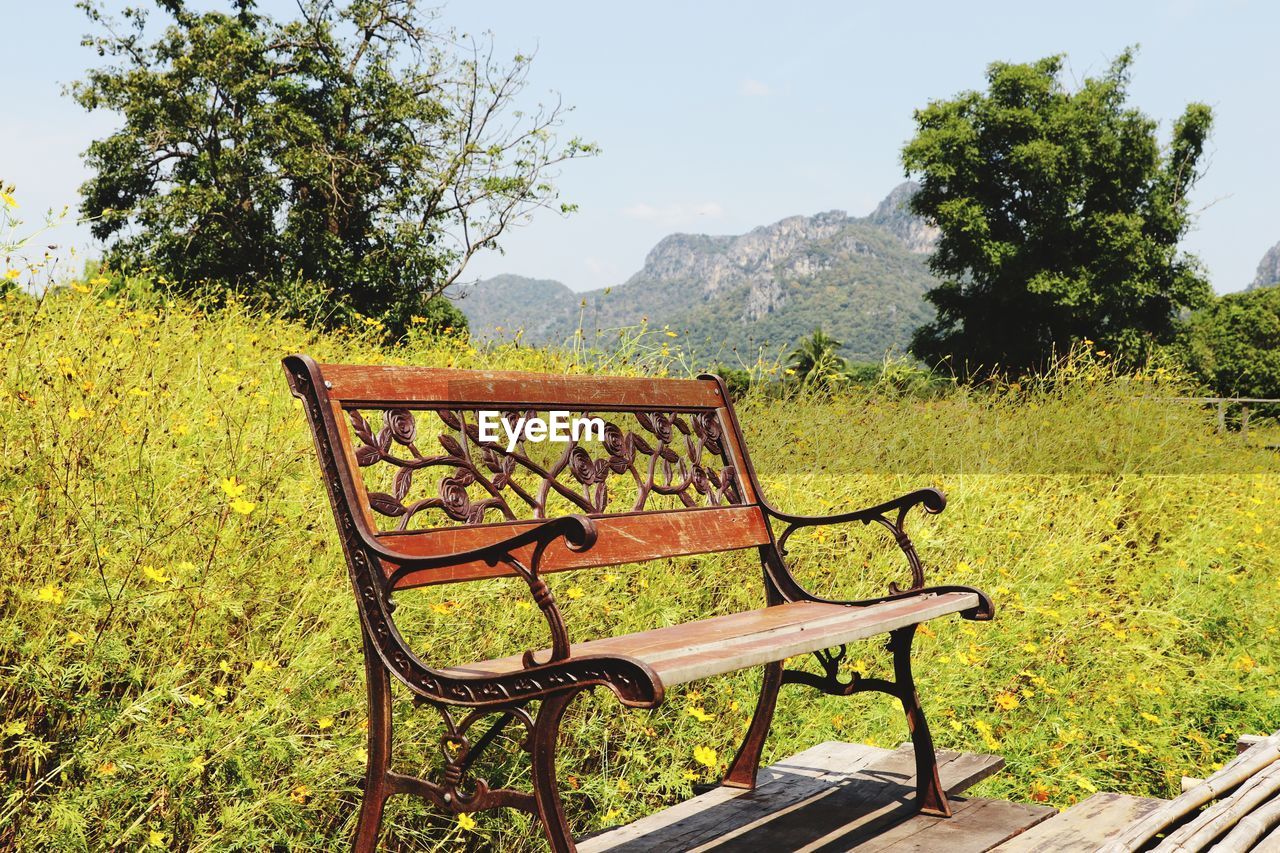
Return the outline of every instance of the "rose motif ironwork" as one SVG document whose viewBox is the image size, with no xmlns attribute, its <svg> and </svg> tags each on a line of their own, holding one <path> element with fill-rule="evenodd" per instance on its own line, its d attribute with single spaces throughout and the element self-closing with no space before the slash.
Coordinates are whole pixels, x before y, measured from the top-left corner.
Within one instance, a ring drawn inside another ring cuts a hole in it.
<svg viewBox="0 0 1280 853">
<path fill-rule="evenodd" d="M 423 412 L 396 408 L 370 411 L 382 420 L 377 433 L 363 411 L 347 410 L 355 445 L 354 456 L 365 477 L 369 506 L 379 516 L 396 520 L 395 529 L 404 530 L 423 512 L 437 509 L 439 521 L 472 524 L 546 517 L 552 498 L 568 504 L 574 512 L 600 514 L 742 503 L 737 474 L 725 451 L 723 426 L 713 410 L 686 415 L 656 410 L 607 415 L 602 442 L 568 441 L 558 459 L 540 461 L 522 436 L 509 451 L 505 441 L 482 441 L 473 410 L 432 410 L 446 429 L 431 440 L 420 430 Z M 444 468 L 430 495 L 413 499 L 416 475 L 428 468 Z M 368 470 L 380 465 L 394 467 L 390 488 L 376 488 Z M 536 411 L 503 411 L 501 417 L 513 432 L 520 420 L 538 415 Z M 439 446 L 439 452 L 423 452 L 418 444 Z M 636 428 L 624 429 L 623 418 L 632 418 Z M 633 500 L 620 501 L 617 496 L 625 491 Z"/>
</svg>

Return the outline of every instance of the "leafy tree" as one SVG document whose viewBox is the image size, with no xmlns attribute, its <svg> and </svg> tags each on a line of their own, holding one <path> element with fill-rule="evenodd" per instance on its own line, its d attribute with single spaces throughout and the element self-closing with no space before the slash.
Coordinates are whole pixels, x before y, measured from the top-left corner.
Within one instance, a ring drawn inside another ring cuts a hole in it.
<svg viewBox="0 0 1280 853">
<path fill-rule="evenodd" d="M 752 377 L 750 371 L 742 368 L 733 367 L 725 364 L 720 364 L 712 372 L 719 376 L 724 380 L 731 398 L 735 400 L 741 399 L 750 391 L 752 384 Z"/>
<path fill-rule="evenodd" d="M 1132 51 L 1125 51 L 1101 77 L 1087 78 L 1072 92 L 1060 81 L 1064 57 L 1054 56 L 1029 64 L 993 63 L 987 70 L 988 91 L 968 91 L 915 112 L 917 131 L 901 154 L 908 175 L 917 175 L 922 187 L 909 204 L 913 211 L 934 221 L 943 231 L 929 267 L 943 281 L 926 295 L 937 310 L 937 319 L 915 331 L 911 352 L 931 365 L 949 359 L 958 373 L 998 367 L 1016 372 L 1036 368 L 1055 351 L 1065 352 L 1073 342 L 1090 338 L 1130 362 L 1143 359 L 1153 345 L 1173 339 L 1182 310 L 1204 305 L 1213 295 L 1196 259 L 1177 250 L 1191 220 L 1186 194 L 1194 184 L 1212 119 L 1209 107 L 1194 102 L 1174 124 L 1169 145 L 1159 145 L 1156 122 L 1126 103 Z"/>
<path fill-rule="evenodd" d="M 415 317 L 446 315 L 457 326 L 461 314 L 429 303 L 457 278 L 475 252 L 495 246 L 506 228 L 539 208 L 573 209 L 559 202 L 552 182 L 556 165 L 596 150 L 576 138 L 561 146 L 553 136 L 565 113 L 559 104 L 521 109 L 530 57 L 517 55 L 508 66 L 496 62 L 492 47 L 431 29 L 432 19 L 411 0 L 301 0 L 297 19 L 279 21 L 257 11 L 253 0 L 231 0 L 228 10 L 201 11 L 180 0 L 155 0 L 167 21 L 159 32 L 148 25 L 146 9 L 128 6 L 119 21 L 108 16 L 95 0 L 79 2 L 98 31 L 84 40 L 109 62 L 70 88 L 79 105 L 120 113 L 122 127 L 89 147 L 85 158 L 94 175 L 83 187 L 83 214 L 94 219 L 93 234 L 109 243 L 105 260 L 124 272 L 150 268 L 169 287 L 182 292 L 263 294 L 283 305 L 326 311 L 331 322 L 344 322 L 351 311 L 381 320 L 394 335 L 403 332 Z"/>
<path fill-rule="evenodd" d="M 1228 396 L 1280 399 L 1280 288 L 1263 288 L 1223 296 L 1191 317 L 1187 346 L 1189 366 L 1216 394 Z"/>
<path fill-rule="evenodd" d="M 834 339 L 818 328 L 808 337 L 801 340 L 789 356 L 787 369 L 793 379 L 803 385 L 822 387 L 829 387 L 843 380 L 847 369 L 847 361 L 837 353 L 843 343 Z"/>
</svg>

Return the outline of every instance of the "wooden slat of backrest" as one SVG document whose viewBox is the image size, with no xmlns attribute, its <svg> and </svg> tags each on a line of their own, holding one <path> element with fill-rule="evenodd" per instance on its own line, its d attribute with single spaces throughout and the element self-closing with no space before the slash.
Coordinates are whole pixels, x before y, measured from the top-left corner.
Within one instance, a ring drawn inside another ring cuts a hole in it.
<svg viewBox="0 0 1280 853">
<path fill-rule="evenodd" d="M 607 410 L 620 408 L 677 409 L 716 408 L 724 405 L 718 387 L 713 381 L 645 378 L 627 378 L 404 367 L 325 364 L 320 366 L 331 398 L 347 405 L 399 405 L 408 407 L 444 403 L 456 407 L 553 407 Z"/>
<path fill-rule="evenodd" d="M 596 544 L 585 552 L 573 552 L 559 542 L 548 547 L 542 557 L 538 570 L 546 572 L 638 562 L 668 557 L 748 548 L 769 543 L 769 529 L 759 506 L 733 506 L 600 516 L 594 519 L 599 534 Z M 470 550 L 507 538 L 540 522 L 534 521 L 479 526 L 444 528 L 412 533 L 384 535 L 386 545 L 407 555 L 426 556 Z M 442 569 L 423 570 L 406 576 L 397 584 L 397 588 L 511 575 L 509 568 L 475 562 Z M 514 554 L 527 565 L 533 549 L 527 546 Z M 397 567 L 386 566 L 388 575 Z"/>
</svg>

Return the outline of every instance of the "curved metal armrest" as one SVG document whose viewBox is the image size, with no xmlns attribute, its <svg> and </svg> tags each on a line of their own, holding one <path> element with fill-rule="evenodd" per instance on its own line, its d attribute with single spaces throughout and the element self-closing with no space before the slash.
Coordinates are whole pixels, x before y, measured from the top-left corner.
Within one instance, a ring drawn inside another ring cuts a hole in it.
<svg viewBox="0 0 1280 853">
<path fill-rule="evenodd" d="M 481 561 L 493 565 L 510 558 L 514 550 L 533 543 L 538 552 L 557 539 L 563 538 L 569 550 L 577 552 L 585 551 L 594 545 L 597 538 L 597 529 L 592 519 L 579 513 L 551 519 L 507 538 L 478 548 L 447 554 L 427 556 L 414 556 L 388 547 L 374 536 L 363 536 L 366 546 L 381 558 L 397 564 L 398 568 L 387 580 L 388 587 L 393 587 L 403 576 L 419 570 L 441 568 L 471 562 Z"/>
<path fill-rule="evenodd" d="M 781 511 L 766 503 L 762 504 L 769 515 L 787 523 L 789 528 L 796 529 L 801 527 L 861 521 L 865 524 L 877 520 L 885 514 L 898 509 L 900 519 L 908 509 L 920 504 L 928 514 L 936 514 L 942 512 L 947 502 L 945 494 L 935 488 L 923 488 L 872 507 L 826 516 L 815 516 L 797 515 Z"/>
<path fill-rule="evenodd" d="M 778 539 L 778 548 L 785 555 L 787 539 L 799 528 L 849 522 L 878 523 L 890 531 L 909 564 L 912 577 L 908 590 L 917 590 L 924 586 L 924 568 L 912 542 L 905 530 L 905 519 L 909 510 L 920 504 L 928 515 L 940 513 L 946 506 L 946 496 L 939 490 L 932 488 L 923 488 L 872 507 L 828 516 L 805 516 L 781 512 L 765 503 L 765 508 L 767 512 L 787 525 Z M 902 589 L 895 583 L 890 583 L 890 593 L 898 593 Z M 896 510 L 896 518 L 890 517 Z"/>
</svg>

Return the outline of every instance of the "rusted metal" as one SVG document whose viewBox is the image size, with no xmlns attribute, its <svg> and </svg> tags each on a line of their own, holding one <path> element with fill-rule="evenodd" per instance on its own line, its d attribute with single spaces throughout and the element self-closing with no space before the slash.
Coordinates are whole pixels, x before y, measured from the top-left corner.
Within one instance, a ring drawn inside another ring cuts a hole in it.
<svg viewBox="0 0 1280 853">
<path fill-rule="evenodd" d="M 759 549 L 767 610 L 788 603 L 788 613 L 824 604 L 892 614 L 900 626 L 920 613 L 961 612 L 968 619 L 991 619 L 989 598 L 966 586 L 925 587 L 925 569 L 905 529 L 906 514 L 917 505 L 934 514 L 946 505 L 941 492 L 927 488 L 868 509 L 823 517 L 791 515 L 765 502 L 724 383 L 714 376 L 694 381 L 591 378 L 317 364 L 303 355 L 283 361 L 293 393 L 303 401 L 348 566 L 362 626 L 370 720 L 365 792 L 352 849 L 374 850 L 387 796 L 412 793 L 453 814 L 506 806 L 534 813 L 556 852 L 575 849 L 556 785 L 555 753 L 560 721 L 575 695 L 594 686 L 608 687 L 625 706 L 652 708 L 663 702 L 664 682 L 652 665 L 622 650 L 575 652 L 568 627 L 542 572 L 752 546 Z M 549 628 L 549 653 L 529 651 L 505 669 L 433 668 L 416 655 L 395 627 L 392 592 L 410 586 L 503 575 L 520 576 Z M 898 629 L 876 614 L 859 633 L 829 634 L 840 640 L 889 629 L 895 679 L 839 678 L 844 647 L 814 652 L 826 675 L 784 669 L 780 660 L 766 663 L 758 707 L 724 784 L 752 788 L 781 684 L 798 682 L 838 696 L 876 689 L 900 699 L 916 749 L 920 808 L 946 815 L 931 742 L 910 669 L 912 626 Z M 797 529 L 824 524 L 873 523 L 888 529 L 907 560 L 911 583 L 876 599 L 828 602 L 800 586 L 785 563 L 786 541 Z M 598 451 L 572 440 L 556 458 L 540 459 L 522 438 L 511 447 L 481 437 L 474 411 L 499 411 L 508 419 L 552 409 L 599 416 L 607 423 Z M 434 707 L 444 720 L 439 777 L 430 780 L 392 772 L 391 676 L 408 688 L 417 703 Z M 476 760 L 512 721 L 521 724 L 532 770 L 532 792 L 494 787 L 473 772 Z M 683 672 L 685 679 L 747 663 L 748 656 L 710 660 L 714 645 Z M 422 415 L 431 414 L 445 427 L 427 442 Z M 428 469 L 440 471 L 425 494 L 413 494 Z M 377 467 L 393 469 L 387 491 L 371 476 Z M 470 729 L 491 716 L 497 719 L 473 742 Z M 378 518 L 394 520 L 394 530 L 379 530 Z M 749 660 L 761 662 L 758 641 Z M 976 593 L 931 601 L 947 593 Z M 568 512 L 548 517 L 554 504 Z M 921 599 L 906 609 L 894 602 Z"/>
</svg>

